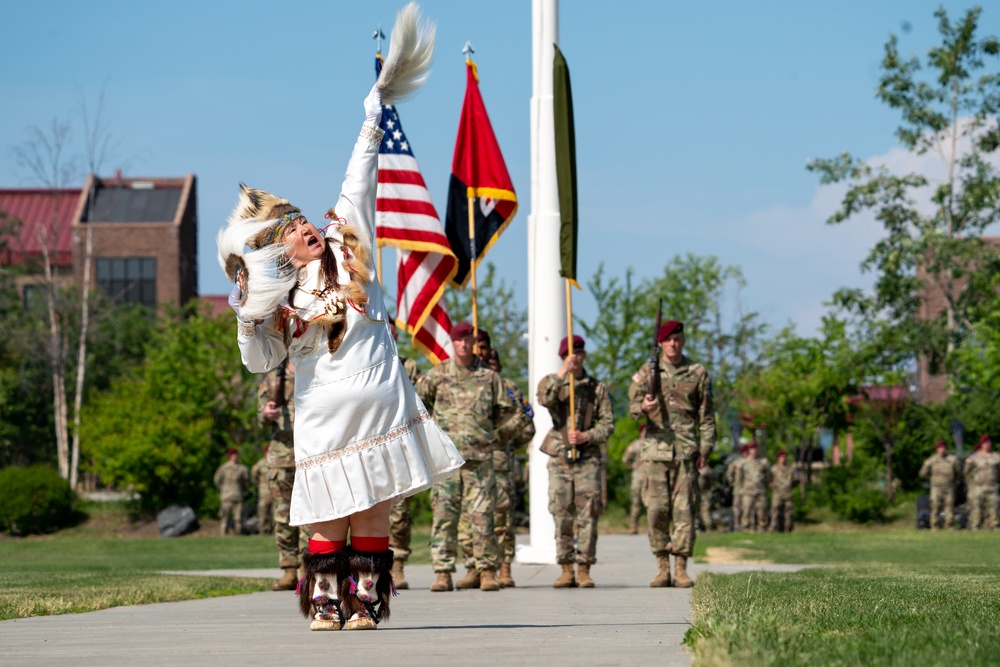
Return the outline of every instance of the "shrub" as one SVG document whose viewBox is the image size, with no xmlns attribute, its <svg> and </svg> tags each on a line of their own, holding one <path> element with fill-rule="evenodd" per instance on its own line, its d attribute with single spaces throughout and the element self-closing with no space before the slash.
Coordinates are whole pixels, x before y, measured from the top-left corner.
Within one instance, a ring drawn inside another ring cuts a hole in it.
<svg viewBox="0 0 1000 667">
<path fill-rule="evenodd" d="M 68 481 L 60 477 L 54 469 L 42 464 L 23 468 L 7 468 L 0 471 L 0 529 L 14 536 L 47 533 L 74 524 L 79 516 L 74 507 L 75 498 Z"/>
<path fill-rule="evenodd" d="M 826 505 L 842 519 L 856 523 L 874 523 L 887 521 L 889 506 L 881 471 L 874 459 L 859 454 L 851 465 L 831 467 L 824 473 L 822 483 L 816 487 L 811 499 L 818 505 Z"/>
</svg>

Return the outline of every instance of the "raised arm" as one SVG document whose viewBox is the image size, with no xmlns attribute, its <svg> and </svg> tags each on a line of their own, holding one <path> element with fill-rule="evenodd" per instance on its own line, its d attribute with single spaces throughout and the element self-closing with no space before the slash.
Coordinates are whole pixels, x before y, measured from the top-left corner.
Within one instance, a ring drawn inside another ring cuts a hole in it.
<svg viewBox="0 0 1000 667">
<path fill-rule="evenodd" d="M 381 116 L 381 100 L 378 88 L 373 87 L 364 101 L 366 118 L 354 147 L 334 210 L 337 217 L 342 218 L 366 237 L 362 241 L 374 252 L 378 155 L 378 150 L 384 133 L 378 126 Z"/>
</svg>

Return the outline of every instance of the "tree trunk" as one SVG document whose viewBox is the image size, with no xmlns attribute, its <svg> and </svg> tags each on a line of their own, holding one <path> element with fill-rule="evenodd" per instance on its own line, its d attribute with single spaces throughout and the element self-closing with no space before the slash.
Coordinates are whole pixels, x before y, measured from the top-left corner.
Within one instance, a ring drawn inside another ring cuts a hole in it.
<svg viewBox="0 0 1000 667">
<path fill-rule="evenodd" d="M 81 300 L 81 327 L 78 348 L 78 359 L 74 408 L 74 413 L 72 447 L 69 477 L 71 488 L 75 490 L 77 486 L 80 448 L 80 430 L 82 399 L 85 378 L 87 337 L 89 329 L 89 299 L 93 248 L 92 227 L 88 223 L 86 237 L 84 259 L 84 270 Z"/>
<path fill-rule="evenodd" d="M 892 469 L 892 458 L 894 445 L 891 430 L 887 439 L 886 454 L 886 472 L 887 498 L 890 504 L 893 502 L 894 498 L 893 472 Z"/>
<path fill-rule="evenodd" d="M 67 413 L 65 386 L 65 369 L 63 361 L 63 350 L 61 328 L 58 315 L 57 303 L 58 287 L 52 267 L 47 243 L 41 243 L 46 284 L 46 292 L 48 312 L 50 323 L 50 362 L 53 386 L 54 425 L 55 430 L 58 466 L 61 478 L 69 479 L 69 451 Z"/>
</svg>

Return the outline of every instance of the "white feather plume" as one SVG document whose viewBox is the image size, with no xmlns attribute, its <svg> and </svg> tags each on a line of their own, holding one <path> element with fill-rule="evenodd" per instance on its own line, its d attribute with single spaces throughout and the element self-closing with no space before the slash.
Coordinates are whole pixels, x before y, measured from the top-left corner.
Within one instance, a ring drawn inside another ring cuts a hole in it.
<svg viewBox="0 0 1000 667">
<path fill-rule="evenodd" d="M 428 78 L 433 55 L 436 26 L 428 21 L 421 22 L 420 7 L 414 2 L 410 2 L 397 12 L 396 21 L 390 36 L 390 48 L 376 85 L 380 91 L 382 104 L 387 105 L 395 104 L 414 94 Z"/>
<path fill-rule="evenodd" d="M 274 219 L 261 221 L 252 219 L 236 224 L 230 224 L 220 230 L 217 236 L 218 260 L 224 272 L 229 273 L 229 262 L 231 257 L 239 257 L 246 269 L 247 277 L 245 300 L 240 309 L 239 315 L 245 319 L 263 319 L 272 314 L 289 292 L 297 280 L 297 272 L 288 265 L 286 255 L 287 249 L 283 243 L 273 243 L 255 250 L 249 248 L 248 241 L 263 231 L 274 226 L 279 221 Z"/>
</svg>

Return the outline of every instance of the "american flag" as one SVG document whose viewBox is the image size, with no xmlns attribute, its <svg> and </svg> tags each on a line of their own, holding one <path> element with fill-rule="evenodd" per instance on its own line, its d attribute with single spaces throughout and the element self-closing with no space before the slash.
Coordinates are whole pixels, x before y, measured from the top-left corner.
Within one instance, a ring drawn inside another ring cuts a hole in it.
<svg viewBox="0 0 1000 667">
<path fill-rule="evenodd" d="M 446 287 L 457 271 L 457 262 L 400 122 L 394 106 L 384 106 L 380 126 L 385 132 L 379 151 L 376 224 L 378 246 L 397 247 L 397 326 L 413 336 L 414 345 L 435 364 L 449 357 L 454 353 L 450 337 L 451 321 L 440 300 Z"/>
</svg>

